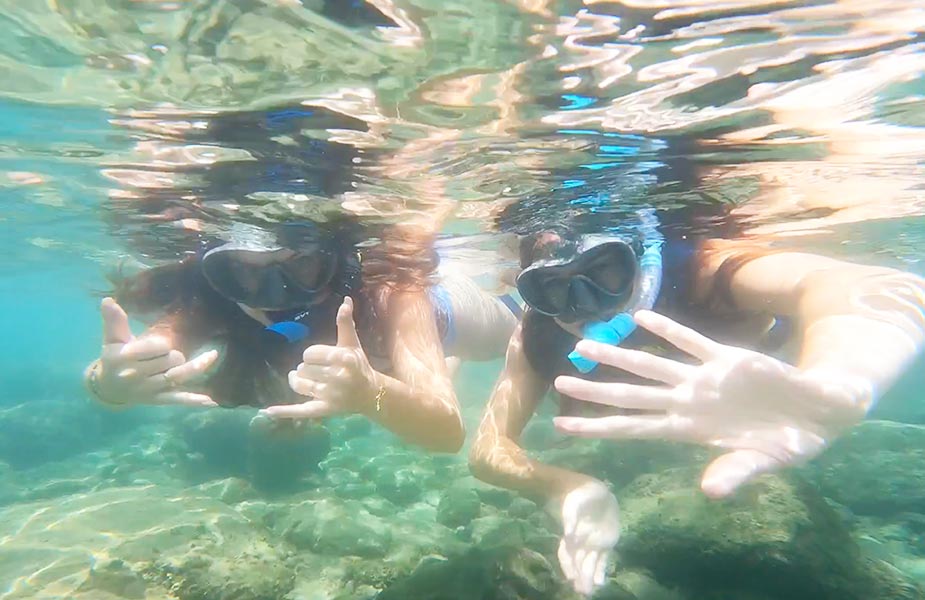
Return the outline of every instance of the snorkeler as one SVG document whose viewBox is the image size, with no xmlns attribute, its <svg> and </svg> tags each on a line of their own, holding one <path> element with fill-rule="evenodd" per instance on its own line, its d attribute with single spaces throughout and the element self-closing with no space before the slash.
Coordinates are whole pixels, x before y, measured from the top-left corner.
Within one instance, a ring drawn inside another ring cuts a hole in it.
<svg viewBox="0 0 925 600">
<path fill-rule="evenodd" d="M 564 574 L 579 592 L 589 594 L 604 582 L 609 556 L 620 535 L 619 510 L 616 498 L 604 483 L 586 475 L 536 462 L 519 445 L 518 438 L 550 387 L 562 393 L 558 431 L 588 437 L 663 439 L 703 444 L 723 450 L 703 474 L 702 489 L 711 497 L 725 496 L 756 475 L 803 461 L 821 452 L 832 439 L 858 423 L 914 358 L 925 340 L 925 281 L 894 269 L 854 264 L 816 255 L 764 248 L 751 240 L 708 240 L 692 245 L 690 239 L 663 239 L 651 231 L 637 240 L 546 233 L 524 237 L 518 288 L 529 308 L 508 345 L 505 367 L 493 391 L 470 453 L 470 468 L 479 479 L 526 494 L 548 507 L 564 528 L 557 554 Z M 580 406 L 610 406 L 609 414 L 576 415 Z M 678 321 L 710 332 L 711 340 Z"/>
<path fill-rule="evenodd" d="M 365 415 L 409 442 L 434 451 L 456 452 L 463 443 L 464 429 L 446 358 L 483 360 L 500 357 L 517 321 L 516 304 L 483 292 L 473 281 L 442 267 L 436 286 L 426 280 L 437 268 L 436 253 L 411 254 L 400 248 L 402 235 L 394 228 L 378 246 L 358 248 L 359 237 L 342 223 L 302 224 L 277 226 L 275 244 L 232 242 L 216 245 L 178 263 L 157 267 L 117 283 L 116 300 L 106 297 L 101 305 L 104 338 L 102 355 L 86 369 L 86 385 L 96 399 L 108 405 L 163 404 L 202 406 L 255 406 L 270 418 L 315 419 L 348 413 Z M 141 337 L 132 336 L 124 306 L 134 314 L 158 317 Z"/>
</svg>

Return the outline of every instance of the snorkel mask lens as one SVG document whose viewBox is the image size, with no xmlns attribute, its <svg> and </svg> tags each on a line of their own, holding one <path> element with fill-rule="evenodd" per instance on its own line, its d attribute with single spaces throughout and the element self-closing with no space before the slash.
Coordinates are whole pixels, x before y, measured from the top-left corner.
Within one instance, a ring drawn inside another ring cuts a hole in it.
<svg viewBox="0 0 925 600">
<path fill-rule="evenodd" d="M 595 318 L 614 311 L 626 303 L 633 289 L 637 268 L 635 253 L 629 245 L 621 241 L 608 241 L 595 246 L 568 260 L 543 261 L 527 268 L 517 277 L 517 287 L 524 301 L 532 308 L 545 315 L 556 317 L 566 322 Z"/>
<path fill-rule="evenodd" d="M 299 252 L 285 248 L 270 250 L 259 250 L 222 246 L 205 253 L 201 262 L 203 274 L 214 289 L 228 299 L 256 309 L 269 310 L 286 310 L 304 307 L 314 304 L 319 294 L 328 287 L 336 271 L 337 261 L 334 255 L 319 248 Z"/>
</svg>

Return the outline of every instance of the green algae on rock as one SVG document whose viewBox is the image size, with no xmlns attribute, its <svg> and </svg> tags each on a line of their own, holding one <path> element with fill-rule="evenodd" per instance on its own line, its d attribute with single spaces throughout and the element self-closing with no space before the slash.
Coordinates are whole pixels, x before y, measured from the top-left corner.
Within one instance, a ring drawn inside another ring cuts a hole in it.
<svg viewBox="0 0 925 600">
<path fill-rule="evenodd" d="M 807 467 L 807 472 L 817 482 L 823 493 L 860 515 L 887 517 L 904 512 L 922 513 L 925 508 L 925 426 L 881 421 L 870 421 L 861 424 L 833 443 L 832 447 Z"/>
<path fill-rule="evenodd" d="M 437 507 L 436 519 L 440 523 L 450 528 L 462 527 L 479 517 L 481 510 L 481 501 L 475 490 L 452 486 L 444 492 Z"/>
<path fill-rule="evenodd" d="M 620 543 L 618 564 L 649 569 L 661 583 L 683 587 L 699 598 L 749 597 L 788 600 L 865 600 L 873 598 L 919 598 L 921 593 L 894 572 L 864 557 L 841 519 L 813 487 L 791 476 L 765 476 L 725 501 L 709 500 L 699 489 L 699 471 L 688 469 L 669 469 L 657 474 L 644 475 L 622 491 L 624 535 Z"/>
<path fill-rule="evenodd" d="M 410 575 L 394 583 L 377 596 L 377 600 L 555 600 L 575 597 L 562 581 L 550 561 L 541 555 L 526 549 L 488 551 L 476 548 L 464 554 L 448 559 L 434 558 L 423 560 Z"/>
</svg>

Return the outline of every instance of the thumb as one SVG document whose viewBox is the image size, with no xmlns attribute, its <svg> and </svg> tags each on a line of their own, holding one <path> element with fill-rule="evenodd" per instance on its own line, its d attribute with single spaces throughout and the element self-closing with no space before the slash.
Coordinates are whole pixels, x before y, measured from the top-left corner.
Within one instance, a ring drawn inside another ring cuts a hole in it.
<svg viewBox="0 0 925 600">
<path fill-rule="evenodd" d="M 701 488 L 708 497 L 715 498 L 723 498 L 735 491 L 739 486 L 758 475 L 772 471 L 782 466 L 780 462 L 767 454 L 751 449 L 741 449 L 722 455 L 711 463 L 704 473 L 701 483 Z"/>
<path fill-rule="evenodd" d="M 344 300 L 338 311 L 336 319 L 337 331 L 337 347 L 361 348 L 361 345 L 353 317 L 353 301 L 351 297 L 347 296 Z"/>
<path fill-rule="evenodd" d="M 103 323 L 103 344 L 122 344 L 127 343 L 133 339 L 129 324 L 128 316 L 122 308 L 114 299 L 108 297 L 103 299 L 101 306 L 101 312 Z"/>
</svg>

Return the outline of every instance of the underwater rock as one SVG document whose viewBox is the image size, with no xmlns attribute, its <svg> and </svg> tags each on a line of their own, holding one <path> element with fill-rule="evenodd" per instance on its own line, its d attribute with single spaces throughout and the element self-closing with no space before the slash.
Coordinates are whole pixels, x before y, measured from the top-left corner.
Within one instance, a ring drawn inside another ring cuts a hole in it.
<svg viewBox="0 0 925 600">
<path fill-rule="evenodd" d="M 521 497 L 516 497 L 507 508 L 507 513 L 511 516 L 517 518 L 527 519 L 543 512 L 543 509 L 534 501 Z"/>
<path fill-rule="evenodd" d="M 618 548 L 617 564 L 648 569 L 660 583 L 689 590 L 697 597 L 727 597 L 750 597 L 787 600 L 865 600 L 873 598 L 920 598 L 922 594 L 895 573 L 864 557 L 841 520 L 814 488 L 792 477 L 766 476 L 747 486 L 732 498 L 721 501 L 709 500 L 699 489 L 699 470 L 675 469 L 640 477 L 621 493 L 624 533 Z"/>
<path fill-rule="evenodd" d="M 503 514 L 495 514 L 481 517 L 473 520 L 468 524 L 466 530 L 472 542 L 484 550 L 491 550 L 522 547 L 525 543 L 526 531 L 526 524 L 522 521 L 511 518 Z"/>
<path fill-rule="evenodd" d="M 831 447 L 806 468 L 807 472 L 825 494 L 857 514 L 882 517 L 889 517 L 904 512 L 925 514 L 925 426 L 904 424 L 886 421 L 869 421 L 861 424 L 833 443 Z"/>
<path fill-rule="evenodd" d="M 79 592 L 104 591 L 129 600 L 144 599 L 146 595 L 146 583 L 141 575 L 133 570 L 120 559 L 102 561 L 91 568 L 87 578 L 78 590 Z"/>
<path fill-rule="evenodd" d="M 393 542 L 388 558 L 396 565 L 404 565 L 403 575 L 409 573 L 422 557 L 428 555 L 450 556 L 464 552 L 468 545 L 456 531 L 437 522 L 435 508 L 428 505 L 418 504 L 395 513 L 389 517 L 388 522 L 393 534 Z"/>
<path fill-rule="evenodd" d="M 915 581 L 925 581 L 925 539 L 920 528 L 913 519 L 901 524 L 896 522 L 870 518 L 861 520 L 854 536 L 862 550 L 866 555 L 893 566 Z"/>
<path fill-rule="evenodd" d="M 706 464 L 709 454 L 706 450 L 686 444 L 649 440 L 635 440 L 621 441 L 568 438 L 558 440 L 557 444 L 535 453 L 537 459 L 547 464 L 564 466 L 571 470 L 589 475 L 610 483 L 618 490 L 642 475 L 659 471 L 666 468 L 692 467 Z"/>
<path fill-rule="evenodd" d="M 307 422 L 283 421 L 273 423 L 271 427 L 262 427 L 258 425 L 263 417 L 258 417 L 253 420 L 249 433 L 247 459 L 247 470 L 249 478 L 258 489 L 271 492 L 293 491 L 303 487 L 303 476 L 318 471 L 318 466 L 331 449 L 331 439 L 329 431 L 325 427 Z"/>
<path fill-rule="evenodd" d="M 651 574 L 644 570 L 627 568 L 623 565 L 618 565 L 612 578 L 608 581 L 608 585 L 594 596 L 594 600 L 604 600 L 609 597 L 607 593 L 628 593 L 640 600 L 687 600 L 686 596 L 679 590 L 666 587 L 654 579 Z M 734 600 L 750 600 L 743 595 L 736 595 Z"/>
<path fill-rule="evenodd" d="M 283 597 L 294 587 L 294 576 L 287 563 L 265 546 L 258 551 L 231 557 L 214 558 L 212 547 L 196 549 L 198 553 L 179 562 L 158 562 L 147 574 L 162 583 L 178 600 L 211 600 L 217 598 L 233 598 L 237 600 L 263 600 Z"/>
<path fill-rule="evenodd" d="M 431 557 L 421 561 L 411 574 L 394 582 L 377 596 L 377 600 L 563 600 L 577 597 L 563 582 L 550 562 L 540 554 L 524 548 L 488 551 L 479 548 L 451 558 Z M 632 600 L 633 596 L 626 596 L 622 600 Z"/>
<path fill-rule="evenodd" d="M 359 471 L 361 477 L 370 479 L 376 487 L 376 494 L 398 506 L 407 506 L 419 500 L 427 487 L 431 487 L 435 484 L 433 471 L 426 469 L 425 464 L 415 464 L 412 457 L 407 457 L 397 454 L 378 456 L 370 460 Z M 422 457 L 419 463 L 425 463 L 426 459 Z"/>
<path fill-rule="evenodd" d="M 392 540 L 392 530 L 388 522 L 368 512 L 360 503 L 352 501 L 341 502 L 327 499 L 316 501 L 306 501 L 292 507 L 284 523 L 284 537 L 298 549 L 309 550 L 322 554 L 338 556 L 356 556 L 370 558 L 382 557 L 388 553 Z"/>
<path fill-rule="evenodd" d="M 437 508 L 436 521 L 450 528 L 465 526 L 475 519 L 479 517 L 481 510 L 481 501 L 475 490 L 455 486 L 447 490 L 441 498 Z"/>
<path fill-rule="evenodd" d="M 508 509 L 519 496 L 515 493 L 509 490 L 492 486 L 473 479 L 473 487 L 482 502 L 486 505 L 492 506 L 499 509 Z"/>
<path fill-rule="evenodd" d="M 293 422 L 284 421 L 276 423 L 265 417 L 254 418 L 253 413 L 241 410 L 212 410 L 185 415 L 177 424 L 178 433 L 187 447 L 185 455 L 187 476 L 196 481 L 229 477 L 244 477 L 258 489 L 270 492 L 293 491 L 303 486 L 302 477 L 317 470 L 319 462 L 325 457 L 330 449 L 330 434 L 321 426 L 297 425 Z"/>
<path fill-rule="evenodd" d="M 250 416 L 243 411 L 229 410 L 211 410 L 187 413 L 175 422 L 177 437 L 185 442 L 187 462 L 185 466 L 189 477 L 193 479 L 204 480 L 246 475 L 247 444 Z"/>
<path fill-rule="evenodd" d="M 372 422 L 364 416 L 356 415 L 350 415 L 336 420 L 329 425 L 333 437 L 342 441 L 369 435 L 373 429 Z"/>
<path fill-rule="evenodd" d="M 515 499 L 521 497 L 516 493 L 510 490 L 491 485 L 480 480 L 471 475 L 467 464 L 459 464 L 457 473 L 441 478 L 442 488 L 448 482 L 452 482 L 452 486 L 456 488 L 474 490 L 483 504 L 487 506 L 499 509 L 507 509 Z"/>
<path fill-rule="evenodd" d="M 438 481 L 430 464 L 430 458 L 417 453 L 403 452 L 393 452 L 373 457 L 360 467 L 359 474 L 361 479 L 372 482 L 376 487 L 376 496 L 384 499 L 399 507 L 417 503 L 426 489 L 445 486 Z"/>
<path fill-rule="evenodd" d="M 0 460 L 17 470 L 36 467 L 45 463 L 64 459 L 92 450 L 104 447 L 114 439 L 137 426 L 140 418 L 126 411 L 118 413 L 106 410 L 85 401 L 68 400 L 64 401 L 36 401 L 0 408 Z"/>
</svg>

